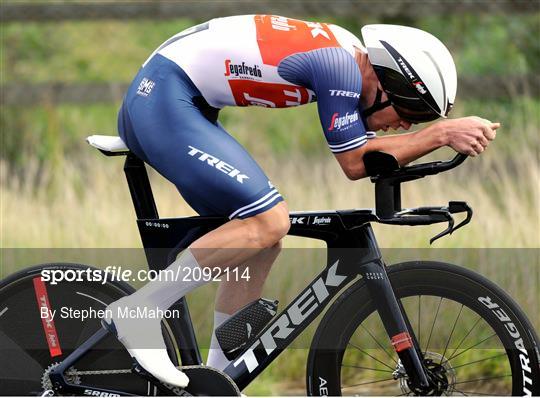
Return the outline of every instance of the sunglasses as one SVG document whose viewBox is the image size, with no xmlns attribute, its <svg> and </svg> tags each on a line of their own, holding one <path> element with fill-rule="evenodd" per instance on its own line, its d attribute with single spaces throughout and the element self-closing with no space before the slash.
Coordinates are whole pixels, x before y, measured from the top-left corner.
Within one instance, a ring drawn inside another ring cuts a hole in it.
<svg viewBox="0 0 540 398">
<path fill-rule="evenodd" d="M 428 106 L 423 99 L 419 97 L 416 88 L 411 85 L 401 74 L 391 69 L 378 67 L 373 67 L 383 88 L 391 104 L 402 119 L 408 122 L 415 123 L 420 123 L 432 121 L 437 119 L 441 116 Z"/>
</svg>

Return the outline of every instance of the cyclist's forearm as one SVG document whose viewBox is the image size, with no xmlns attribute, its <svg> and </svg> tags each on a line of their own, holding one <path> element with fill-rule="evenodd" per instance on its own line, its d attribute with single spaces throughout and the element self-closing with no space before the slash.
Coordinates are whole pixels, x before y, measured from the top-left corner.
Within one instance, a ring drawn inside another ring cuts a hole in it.
<svg viewBox="0 0 540 398">
<path fill-rule="evenodd" d="M 400 165 L 404 165 L 421 157 L 443 146 L 447 145 L 447 140 L 445 131 L 439 123 L 436 123 L 418 131 L 411 133 L 379 137 L 369 140 L 366 146 L 366 152 L 373 151 L 383 151 L 394 155 L 398 161 Z"/>
<path fill-rule="evenodd" d="M 395 135 L 380 137 L 369 139 L 366 145 L 351 151 L 335 154 L 335 156 L 347 177 L 352 180 L 357 180 L 366 176 L 365 168 L 362 159 L 365 153 L 375 151 L 381 151 L 389 153 L 395 156 L 401 166 L 419 158 L 439 148 L 448 144 L 447 133 L 442 123 L 436 123 L 421 130 L 412 133 Z"/>
</svg>

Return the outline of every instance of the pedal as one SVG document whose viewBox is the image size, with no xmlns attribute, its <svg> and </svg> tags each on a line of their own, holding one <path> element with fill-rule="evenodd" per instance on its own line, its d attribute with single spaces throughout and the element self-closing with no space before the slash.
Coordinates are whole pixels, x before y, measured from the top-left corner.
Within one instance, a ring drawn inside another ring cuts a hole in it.
<svg viewBox="0 0 540 398">
<path fill-rule="evenodd" d="M 215 330 L 216 337 L 226 358 L 233 361 L 243 349 L 255 340 L 258 335 L 263 329 L 277 313 L 278 301 L 261 298 L 248 304 L 234 314 L 226 321 Z"/>
</svg>

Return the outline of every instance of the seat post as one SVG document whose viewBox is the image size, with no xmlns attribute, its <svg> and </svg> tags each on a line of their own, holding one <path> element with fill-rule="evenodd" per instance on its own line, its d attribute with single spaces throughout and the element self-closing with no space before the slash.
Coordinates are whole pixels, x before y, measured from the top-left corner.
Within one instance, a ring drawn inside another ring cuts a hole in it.
<svg viewBox="0 0 540 398">
<path fill-rule="evenodd" d="M 159 218 L 157 209 L 150 184 L 147 172 L 143 161 L 131 153 L 127 153 L 126 160 L 124 166 L 124 170 L 127 180 L 135 210 L 138 219 L 155 219 Z"/>
</svg>

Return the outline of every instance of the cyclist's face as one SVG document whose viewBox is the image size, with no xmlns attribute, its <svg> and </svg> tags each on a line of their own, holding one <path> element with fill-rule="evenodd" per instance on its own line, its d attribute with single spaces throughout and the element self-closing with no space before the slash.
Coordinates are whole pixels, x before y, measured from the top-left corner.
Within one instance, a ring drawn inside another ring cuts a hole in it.
<svg viewBox="0 0 540 398">
<path fill-rule="evenodd" d="M 412 126 L 411 122 L 406 121 L 399 116 L 393 106 L 389 106 L 374 113 L 367 118 L 368 125 L 368 129 L 374 131 L 382 130 L 387 131 L 390 129 L 396 130 L 402 128 L 400 129 L 408 130 Z M 387 100 L 387 95 L 383 92 L 381 100 L 383 102 Z"/>
</svg>

